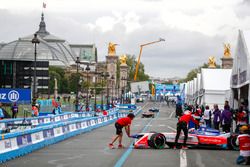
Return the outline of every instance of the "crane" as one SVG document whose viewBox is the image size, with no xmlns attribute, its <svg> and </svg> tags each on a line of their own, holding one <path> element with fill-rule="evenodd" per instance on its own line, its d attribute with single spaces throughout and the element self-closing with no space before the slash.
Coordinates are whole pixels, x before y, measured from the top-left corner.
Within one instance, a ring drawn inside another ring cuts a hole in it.
<svg viewBox="0 0 250 167">
<path fill-rule="evenodd" d="M 165 41 L 165 39 L 161 38 L 159 40 L 147 43 L 140 45 L 140 52 L 138 58 L 137 65 L 136 63 L 136 68 L 134 76 L 134 81 L 136 81 L 139 68 L 141 55 L 142 55 L 142 51 L 143 47 L 149 45 L 163 41 Z"/>
</svg>

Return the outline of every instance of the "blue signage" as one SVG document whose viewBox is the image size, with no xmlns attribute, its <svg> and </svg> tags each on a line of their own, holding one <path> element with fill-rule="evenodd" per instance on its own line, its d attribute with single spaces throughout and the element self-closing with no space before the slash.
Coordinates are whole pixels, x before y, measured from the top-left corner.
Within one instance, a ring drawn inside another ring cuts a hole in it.
<svg viewBox="0 0 250 167">
<path fill-rule="evenodd" d="M 16 102 L 29 103 L 31 102 L 31 90 L 29 89 L 14 89 L 4 88 L 0 88 L 0 102 L 5 103 L 12 103 Z"/>
</svg>

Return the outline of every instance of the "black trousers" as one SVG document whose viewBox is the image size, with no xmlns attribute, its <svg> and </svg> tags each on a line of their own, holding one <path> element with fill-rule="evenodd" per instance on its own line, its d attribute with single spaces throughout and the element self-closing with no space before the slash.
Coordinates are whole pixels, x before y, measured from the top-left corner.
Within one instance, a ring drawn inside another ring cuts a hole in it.
<svg viewBox="0 0 250 167">
<path fill-rule="evenodd" d="M 183 130 L 184 136 L 184 141 L 183 145 L 186 146 L 186 142 L 188 137 L 188 132 L 187 123 L 183 121 L 182 122 L 178 122 L 177 125 L 177 133 L 175 139 L 175 147 L 177 145 L 181 130 Z"/>
</svg>

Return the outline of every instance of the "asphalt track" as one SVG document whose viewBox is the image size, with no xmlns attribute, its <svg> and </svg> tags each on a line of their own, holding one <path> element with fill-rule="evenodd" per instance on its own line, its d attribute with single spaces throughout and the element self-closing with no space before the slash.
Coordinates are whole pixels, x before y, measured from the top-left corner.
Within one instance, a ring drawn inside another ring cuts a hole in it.
<svg viewBox="0 0 250 167">
<path fill-rule="evenodd" d="M 227 167 L 236 166 L 235 161 L 239 153 L 238 151 L 224 150 L 202 149 L 175 150 L 167 148 L 159 150 L 151 149 L 133 149 L 132 144 L 133 140 L 124 135 L 123 144 L 127 147 L 124 149 L 114 149 L 110 150 L 107 146 L 115 132 L 114 124 L 109 124 L 111 125 L 96 129 L 90 132 L 82 134 L 61 142 L 39 150 L 27 155 L 10 161 L 0 166 L 15 167 L 92 167 L 110 167 L 115 166 L 134 167 L 132 166 L 141 167 L 161 167 L 165 166 L 174 167 L 206 167 L 204 166 L 213 167 Z M 172 132 L 176 127 L 177 120 L 174 113 L 174 108 L 168 106 L 164 103 L 158 103 L 154 104 L 150 102 L 143 104 L 145 111 L 155 105 L 159 107 L 160 111 L 155 118 L 141 118 L 139 114 L 132 123 L 131 134 L 141 132 L 157 131 L 158 132 Z"/>
</svg>

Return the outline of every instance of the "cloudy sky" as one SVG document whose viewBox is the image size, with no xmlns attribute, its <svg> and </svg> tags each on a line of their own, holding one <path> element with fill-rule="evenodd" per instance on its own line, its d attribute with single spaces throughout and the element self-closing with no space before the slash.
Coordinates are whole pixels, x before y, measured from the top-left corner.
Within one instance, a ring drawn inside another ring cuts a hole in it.
<svg viewBox="0 0 250 167">
<path fill-rule="evenodd" d="M 103 60 L 107 54 L 107 46 L 110 41 L 120 44 L 116 49 L 118 55 L 125 54 L 139 55 L 139 45 L 163 38 L 167 41 L 144 47 L 141 61 L 145 64 L 146 73 L 152 76 L 165 78 L 177 76 L 180 77 L 185 77 L 188 72 L 207 61 L 209 56 L 215 56 L 218 64 L 221 64 L 220 58 L 223 56 L 223 43 L 231 43 L 233 54 L 237 38 L 238 29 L 246 30 L 250 29 L 250 1 L 246 0 L 43 0 L 0 0 L 0 42 L 10 42 L 24 36 L 32 34 L 38 30 L 42 10 L 44 11 L 47 30 L 54 35 L 65 39 L 72 44 L 96 44 L 98 51 L 99 60 Z M 44 1 L 46 4 L 46 9 L 41 8 Z"/>
</svg>

